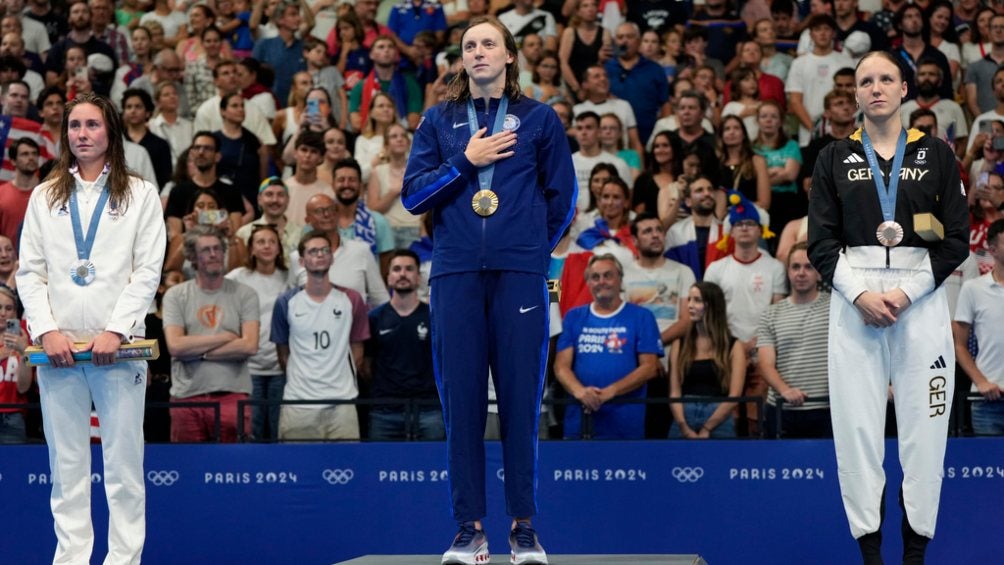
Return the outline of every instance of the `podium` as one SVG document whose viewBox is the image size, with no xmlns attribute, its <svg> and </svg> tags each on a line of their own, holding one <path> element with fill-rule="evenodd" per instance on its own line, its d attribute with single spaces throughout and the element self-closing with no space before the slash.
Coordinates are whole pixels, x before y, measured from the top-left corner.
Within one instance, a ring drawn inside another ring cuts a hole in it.
<svg viewBox="0 0 1004 565">
<path fill-rule="evenodd" d="M 552 555 L 548 554 L 549 565 L 707 565 L 706 561 L 698 555 L 694 554 L 658 555 L 653 554 L 641 555 L 624 555 L 604 554 L 582 555 Z M 441 565 L 441 555 L 369 555 L 337 563 L 336 565 Z M 493 554 L 489 564 L 494 565 L 510 564 L 508 551 L 500 554 Z"/>
</svg>

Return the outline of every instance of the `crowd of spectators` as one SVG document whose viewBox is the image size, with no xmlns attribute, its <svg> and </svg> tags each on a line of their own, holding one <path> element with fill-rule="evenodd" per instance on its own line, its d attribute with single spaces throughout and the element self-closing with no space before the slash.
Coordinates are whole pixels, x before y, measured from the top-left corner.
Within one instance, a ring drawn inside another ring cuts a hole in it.
<svg viewBox="0 0 1004 565">
<path fill-rule="evenodd" d="M 427 292 L 433 217 L 409 215 L 399 200 L 412 137 L 424 110 L 440 102 L 460 68 L 460 33 L 472 16 L 495 15 L 518 39 L 523 94 L 552 106 L 565 126 L 580 189 L 577 217 L 552 254 L 551 277 L 555 282 L 549 398 L 567 397 L 569 404 L 545 409 L 542 437 L 729 437 L 760 434 L 805 437 L 829 437 L 826 358 L 828 295 L 806 255 L 808 193 L 816 157 L 828 142 L 850 135 L 861 124 L 854 97 L 854 64 L 869 50 L 887 50 L 900 60 L 909 89 L 902 110 L 904 122 L 953 146 L 971 208 L 971 255 L 948 280 L 959 364 L 960 394 L 977 393 L 972 425 L 977 433 L 1004 433 L 1004 350 L 997 329 L 1004 323 L 1004 4 L 967 0 L 772 0 L 673 2 L 650 0 L 2 0 L 0 26 L 0 284 L 0 318 L 11 321 L 0 348 L 0 405 L 30 402 L 38 392 L 20 357 L 31 339 L 16 297 L 17 242 L 28 198 L 58 157 L 64 103 L 83 92 L 105 94 L 122 111 L 128 166 L 160 188 L 168 236 L 162 284 L 146 327 L 162 344 L 162 358 L 152 363 L 148 400 L 179 404 L 147 410 L 148 441 L 203 441 L 213 438 L 217 404 L 223 442 L 237 438 L 237 401 L 254 399 L 242 429 L 256 440 L 444 438 L 433 373 Z M 0 443 L 41 438 L 37 412 L 0 406 Z M 764 399 L 769 412 L 761 419 L 755 402 L 727 402 L 738 395 Z M 614 399 L 670 399 L 633 406 Z"/>
</svg>

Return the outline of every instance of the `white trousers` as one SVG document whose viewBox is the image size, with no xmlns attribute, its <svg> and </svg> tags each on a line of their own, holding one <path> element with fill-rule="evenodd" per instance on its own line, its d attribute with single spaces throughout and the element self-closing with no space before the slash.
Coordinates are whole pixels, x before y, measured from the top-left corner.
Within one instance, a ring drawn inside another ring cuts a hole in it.
<svg viewBox="0 0 1004 565">
<path fill-rule="evenodd" d="M 886 329 L 866 326 L 856 307 L 838 291 L 832 295 L 829 328 L 829 390 L 839 481 L 845 510 L 854 539 L 879 530 L 881 525 L 880 511 L 885 484 L 883 436 L 889 383 L 893 387 L 899 442 L 899 456 L 904 475 L 902 487 L 907 517 L 914 531 L 929 538 L 934 536 L 939 503 L 951 400 L 953 396 L 955 359 L 947 300 L 944 288 L 940 287 L 920 298 L 899 316 L 896 323 Z M 871 291 L 882 292 L 896 288 L 915 272 L 905 269 L 851 267 Z"/>
<path fill-rule="evenodd" d="M 39 367 L 38 378 L 52 478 L 51 504 L 57 541 L 53 564 L 89 564 L 94 537 L 91 519 L 91 467 L 90 416 L 92 399 L 99 419 L 104 467 L 104 483 L 109 511 L 108 553 L 104 565 L 139 564 L 145 539 L 145 487 L 143 470 L 144 442 L 143 425 L 147 369 L 146 361 L 132 361 L 101 367 L 85 364 L 63 369 Z"/>
</svg>

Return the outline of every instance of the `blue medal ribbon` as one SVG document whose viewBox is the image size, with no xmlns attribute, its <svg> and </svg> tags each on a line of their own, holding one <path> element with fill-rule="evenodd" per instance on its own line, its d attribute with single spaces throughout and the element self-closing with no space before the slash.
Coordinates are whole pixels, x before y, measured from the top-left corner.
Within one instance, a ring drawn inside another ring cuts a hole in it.
<svg viewBox="0 0 1004 565">
<path fill-rule="evenodd" d="M 109 191 L 106 184 L 102 191 L 91 217 L 87 234 L 83 234 L 76 189 L 71 194 L 69 200 L 70 214 L 78 260 L 77 264 L 71 271 L 71 277 L 76 284 L 83 286 L 88 284 L 94 279 L 95 269 L 89 259 L 96 236 L 97 228 L 104 208 L 109 198 Z M 87 269 L 89 275 L 83 276 L 77 271 L 81 268 Z"/>
<path fill-rule="evenodd" d="M 905 130 L 901 130 L 897 144 L 890 177 L 890 182 L 887 189 L 883 175 L 879 167 L 876 154 L 866 129 L 862 127 L 862 143 L 866 157 L 872 172 L 873 181 L 876 188 L 883 217 L 886 222 L 895 222 L 895 208 L 902 164 L 904 158 L 907 136 Z"/>
<path fill-rule="evenodd" d="M 486 132 L 485 137 L 489 136 L 502 130 L 502 128 L 508 108 L 508 98 L 503 94 L 498 107 L 494 123 L 492 129 Z M 494 162 L 478 169 L 478 174 L 479 186 L 481 190 L 490 190 L 495 166 Z M 473 98 L 468 98 L 467 107 L 469 131 L 472 137 L 476 134 L 479 128 Z M 490 108 L 490 101 L 487 106 Z"/>
</svg>

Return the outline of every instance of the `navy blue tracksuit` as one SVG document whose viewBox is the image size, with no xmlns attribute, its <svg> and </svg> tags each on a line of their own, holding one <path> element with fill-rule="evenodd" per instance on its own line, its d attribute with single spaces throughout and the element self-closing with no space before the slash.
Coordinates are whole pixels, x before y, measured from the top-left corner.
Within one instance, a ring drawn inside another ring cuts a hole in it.
<svg viewBox="0 0 1004 565">
<path fill-rule="evenodd" d="M 486 516 L 483 436 L 487 409 L 487 372 L 490 365 L 496 382 L 505 465 L 507 513 L 517 518 L 535 515 L 537 425 L 545 371 L 548 335 L 548 297 L 545 282 L 551 251 L 573 217 L 577 190 L 576 179 L 564 130 L 552 108 L 522 96 L 509 102 L 505 124 L 518 135 L 513 156 L 497 161 L 491 188 L 498 194 L 500 204 L 493 216 L 481 217 L 472 210 L 471 199 L 478 190 L 478 170 L 463 154 L 470 137 L 466 103 L 445 102 L 428 110 L 416 131 L 402 189 L 403 204 L 412 213 L 432 212 L 434 226 L 431 283 L 431 305 L 434 364 L 446 421 L 453 517 L 460 522 L 478 520 Z M 479 127 L 492 128 L 500 101 L 493 98 L 486 109 L 483 99 L 474 101 Z"/>
</svg>

